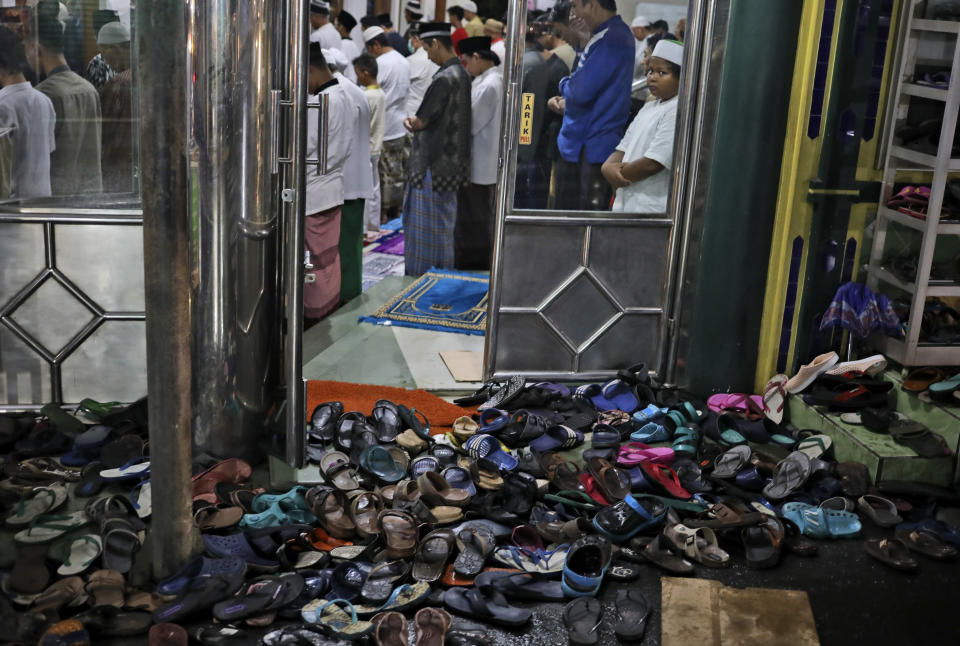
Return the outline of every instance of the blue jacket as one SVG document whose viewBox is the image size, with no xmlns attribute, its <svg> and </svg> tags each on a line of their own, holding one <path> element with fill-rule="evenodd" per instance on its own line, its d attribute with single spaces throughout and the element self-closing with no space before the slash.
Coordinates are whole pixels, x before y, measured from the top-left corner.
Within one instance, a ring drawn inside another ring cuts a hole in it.
<svg viewBox="0 0 960 646">
<path fill-rule="evenodd" d="M 579 63 L 573 73 L 560 81 L 559 90 L 566 103 L 558 143 L 560 154 L 567 161 L 575 162 L 579 160 L 581 151 L 585 146 L 587 162 L 602 163 L 612 153 L 624 134 L 629 116 L 630 98 L 635 52 L 635 38 L 629 28 L 617 14 L 598 27 L 580 57 Z"/>
</svg>

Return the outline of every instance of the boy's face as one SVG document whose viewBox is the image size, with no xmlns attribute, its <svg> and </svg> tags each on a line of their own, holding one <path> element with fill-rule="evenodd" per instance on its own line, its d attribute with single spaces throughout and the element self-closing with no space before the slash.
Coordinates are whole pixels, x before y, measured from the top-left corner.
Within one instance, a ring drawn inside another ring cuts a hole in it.
<svg viewBox="0 0 960 646">
<path fill-rule="evenodd" d="M 354 69 L 357 80 L 360 85 L 370 85 L 368 76 L 365 71 L 358 66 L 354 64 Z"/>
<path fill-rule="evenodd" d="M 671 70 L 669 62 L 664 59 L 654 56 L 649 59 L 649 65 L 647 71 L 647 81 L 650 92 L 659 99 L 664 100 L 670 99 L 677 95 L 679 87 L 679 79 Z"/>
</svg>

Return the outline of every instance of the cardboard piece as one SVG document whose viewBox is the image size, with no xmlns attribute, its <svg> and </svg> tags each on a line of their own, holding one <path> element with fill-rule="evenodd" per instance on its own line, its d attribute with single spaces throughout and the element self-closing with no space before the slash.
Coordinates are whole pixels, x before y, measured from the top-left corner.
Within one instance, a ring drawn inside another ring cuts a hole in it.
<svg viewBox="0 0 960 646">
<path fill-rule="evenodd" d="M 482 356 L 480 352 L 458 350 L 460 351 L 442 351 L 439 353 L 443 361 L 453 377 L 458 382 L 478 382 L 482 381 Z"/>
</svg>

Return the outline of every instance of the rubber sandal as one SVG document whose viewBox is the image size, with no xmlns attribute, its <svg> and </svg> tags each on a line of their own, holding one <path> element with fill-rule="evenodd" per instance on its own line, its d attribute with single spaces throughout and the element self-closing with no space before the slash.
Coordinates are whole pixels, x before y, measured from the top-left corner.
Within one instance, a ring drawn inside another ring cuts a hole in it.
<svg viewBox="0 0 960 646">
<path fill-rule="evenodd" d="M 179 623 L 203 614 L 209 615 L 210 609 L 216 604 L 226 599 L 230 599 L 245 583 L 243 573 L 218 573 L 193 577 L 181 590 L 177 597 L 169 602 L 158 607 L 153 614 L 154 621 L 158 623 L 168 622 Z"/>
<path fill-rule="evenodd" d="M 651 607 L 642 593 L 639 589 L 622 589 L 617 591 L 615 602 L 615 609 L 619 620 L 613 624 L 613 630 L 618 639 L 622 641 L 638 641 L 642 639 L 645 633 L 647 619 L 651 612 Z"/>
<path fill-rule="evenodd" d="M 89 568 L 102 553 L 102 540 L 98 535 L 88 534 L 73 540 L 70 544 L 57 571 L 59 575 L 67 576 L 79 574 Z"/>
<path fill-rule="evenodd" d="M 712 529 L 722 529 L 752 526 L 764 520 L 765 515 L 759 512 L 739 511 L 732 506 L 721 502 L 713 504 L 698 517 L 686 519 L 684 524 L 690 527 L 708 527 Z"/>
<path fill-rule="evenodd" d="M 564 623 L 567 627 L 569 643 L 573 646 L 595 646 L 599 640 L 599 629 L 603 612 L 602 604 L 598 600 L 588 597 L 582 597 L 573 600 L 564 607 L 563 614 Z"/>
<path fill-rule="evenodd" d="M 46 543 L 52 541 L 69 532 L 84 526 L 91 521 L 83 510 L 65 514 L 46 514 L 35 518 L 27 529 L 22 530 L 14 535 L 14 540 L 19 543 Z"/>
<path fill-rule="evenodd" d="M 530 448 L 540 453 L 572 448 L 578 446 L 584 442 L 584 433 L 563 425 L 555 425 L 548 428 L 543 435 L 529 443 Z"/>
<path fill-rule="evenodd" d="M 409 513 L 397 510 L 384 510 L 379 513 L 378 523 L 382 530 L 385 540 L 386 553 L 389 558 L 396 559 L 408 558 L 416 553 L 417 541 L 417 523 Z"/>
<path fill-rule="evenodd" d="M 88 596 L 84 588 L 84 580 L 78 576 L 70 576 L 55 582 L 45 589 L 35 600 L 31 608 L 32 612 L 58 611 L 62 608 L 68 608 L 78 606 L 87 601 Z"/>
<path fill-rule="evenodd" d="M 401 560 L 380 563 L 372 567 L 365 580 L 360 594 L 363 600 L 372 604 L 377 608 L 387 602 L 393 591 L 393 583 L 409 574 L 411 568 L 410 564 Z M 357 614 L 363 614 L 359 609 Z"/>
<path fill-rule="evenodd" d="M 704 527 L 696 528 L 690 528 L 682 524 L 677 524 L 665 528 L 663 534 L 668 543 L 674 551 L 704 565 L 711 567 L 724 567 L 729 565 L 729 554 L 718 546 L 716 536 L 712 529 Z"/>
<path fill-rule="evenodd" d="M 246 536 L 242 531 L 237 533 L 224 535 L 203 534 L 202 539 L 206 550 L 209 555 L 218 558 L 238 558 L 244 561 L 251 571 L 264 572 L 272 572 L 279 568 L 278 561 L 264 558 L 255 552 Z"/>
<path fill-rule="evenodd" d="M 362 468 L 368 472 L 378 477 L 382 481 L 390 483 L 395 483 L 403 479 L 406 475 L 405 470 L 398 465 L 391 454 L 389 450 L 381 446 L 368 446 L 361 455 L 359 462 Z"/>
<path fill-rule="evenodd" d="M 894 502 L 886 498 L 879 496 L 867 494 L 860 497 L 857 502 L 857 507 L 863 515 L 869 518 L 876 524 L 882 527 L 893 527 L 902 522 L 903 520 L 897 512 L 896 506 Z"/>
<path fill-rule="evenodd" d="M 443 646 L 444 638 L 447 634 L 452 622 L 452 618 L 445 610 L 427 607 L 417 611 L 414 620 L 415 646 Z"/>
<path fill-rule="evenodd" d="M 904 523 L 898 526 L 895 531 L 895 537 L 911 550 L 935 560 L 951 560 L 957 556 L 957 549 L 950 545 L 937 533 L 913 524 Z"/>
<path fill-rule="evenodd" d="M 32 522 L 41 515 L 54 511 L 67 501 L 67 491 L 63 484 L 53 484 L 47 487 L 34 488 L 32 496 L 28 499 L 20 501 L 6 517 L 6 524 L 11 526 L 26 525 Z"/>
<path fill-rule="evenodd" d="M 234 557 L 218 558 L 212 559 L 198 554 L 192 558 L 177 572 L 157 584 L 157 593 L 166 596 L 176 595 L 188 587 L 191 581 L 199 577 L 242 575 L 246 572 L 246 564 L 243 559 Z"/>
<path fill-rule="evenodd" d="M 89 463 L 82 468 L 80 479 L 75 486 L 74 493 L 77 497 L 91 497 L 99 493 L 105 483 L 100 476 L 100 472 L 103 468 L 102 463 L 98 461 L 94 461 Z"/>
<path fill-rule="evenodd" d="M 146 478 L 150 475 L 150 463 L 149 458 L 141 456 L 117 468 L 105 469 L 100 472 L 101 479 L 107 482 L 116 482 L 130 480 L 138 480 Z"/>
<path fill-rule="evenodd" d="M 467 577 L 474 577 L 481 571 L 486 560 L 493 551 L 497 541 L 491 532 L 482 527 L 476 526 L 463 529 L 456 535 L 456 544 L 459 552 L 453 563 L 455 573 Z"/>
<path fill-rule="evenodd" d="M 796 444 L 795 450 L 804 453 L 811 459 L 821 458 L 829 452 L 833 445 L 833 439 L 823 433 L 805 438 Z"/>
<path fill-rule="evenodd" d="M 74 617 L 84 625 L 91 635 L 98 638 L 109 637 L 130 637 L 147 633 L 153 623 L 152 615 L 148 612 L 136 610 L 121 610 L 117 608 L 108 606 L 96 606 Z"/>
<path fill-rule="evenodd" d="M 615 504 L 602 510 L 593 517 L 592 524 L 603 535 L 616 542 L 622 542 L 628 540 L 638 533 L 662 522 L 666 514 L 666 508 L 661 502 L 651 497 L 645 496 L 630 495 Z"/>
<path fill-rule="evenodd" d="M 648 539 L 644 542 L 634 537 L 630 544 L 634 552 L 644 559 L 670 573 L 682 576 L 692 574 L 695 570 L 694 564 L 680 556 L 674 554 L 665 548 L 666 540 L 661 533 L 652 539 Z M 621 548 L 621 555 L 626 554 Z"/>
<path fill-rule="evenodd" d="M 357 615 L 363 617 L 385 612 L 403 612 L 416 607 L 428 601 L 432 590 L 430 585 L 425 582 L 418 582 L 411 584 L 403 584 L 398 586 L 390 592 L 388 590 L 388 596 L 382 603 L 370 605 L 354 605 Z"/>
<path fill-rule="evenodd" d="M 215 604 L 212 609 L 213 616 L 221 622 L 230 623 L 271 612 L 286 605 L 295 599 L 300 593 L 305 585 L 303 577 L 297 574 L 285 574 L 280 576 L 271 576 L 261 580 L 254 581 L 240 594 Z"/>
<path fill-rule="evenodd" d="M 527 623 L 532 615 L 530 610 L 510 606 L 505 597 L 500 593 L 489 588 L 482 589 L 474 588 L 469 589 L 451 588 L 444 593 L 444 604 L 456 613 L 498 625 L 515 628 L 520 627 Z"/>
<path fill-rule="evenodd" d="M 463 444 L 463 448 L 469 456 L 477 460 L 482 458 L 494 464 L 500 470 L 511 471 L 517 468 L 519 462 L 511 455 L 502 449 L 500 443 L 492 435 L 479 434 L 471 437 Z M 581 443 L 584 437 L 580 434 Z"/>
<path fill-rule="evenodd" d="M 129 572 L 133 565 L 133 558 L 135 554 L 141 548 L 141 541 L 135 528 L 128 519 L 121 517 L 110 517 L 101 521 L 100 532 L 103 542 L 102 561 L 104 568 L 116 571 L 122 574 Z"/>
<path fill-rule="evenodd" d="M 539 580 L 529 573 L 514 573 L 507 571 L 491 571 L 489 572 L 482 572 L 475 577 L 474 585 L 479 588 L 490 587 L 499 592 L 509 599 L 529 601 L 562 601 L 564 597 L 560 582 Z"/>
<path fill-rule="evenodd" d="M 923 367 L 912 370 L 905 378 L 901 386 L 902 390 L 918 393 L 926 390 L 935 383 L 943 381 L 945 376 L 942 370 L 934 367 Z"/>
<path fill-rule="evenodd" d="M 864 542 L 864 549 L 867 554 L 884 564 L 904 572 L 916 572 L 920 564 L 910 553 L 906 545 L 897 538 L 890 539 L 869 539 Z"/>
<path fill-rule="evenodd" d="M 809 455 L 796 450 L 778 463 L 771 482 L 762 490 L 765 497 L 772 500 L 780 500 L 798 490 L 805 484 L 811 473 L 812 467 Z"/>
<path fill-rule="evenodd" d="M 86 587 L 86 592 L 92 597 L 94 606 L 112 606 L 116 608 L 122 608 L 124 601 L 125 580 L 121 572 L 108 569 L 102 569 L 93 572 L 89 577 Z"/>
<path fill-rule="evenodd" d="M 347 640 L 356 640 L 372 632 L 374 627 L 371 622 L 359 619 L 353 604 L 343 599 L 333 599 L 329 601 L 322 599 L 317 599 L 304 606 L 301 610 L 301 616 L 305 622 L 317 624 L 336 637 Z"/>
<path fill-rule="evenodd" d="M 834 510 L 830 510 L 800 502 L 790 502 L 784 504 L 781 509 L 782 517 L 795 523 L 802 533 L 813 538 L 842 538 L 854 536 L 860 532 L 861 528 L 860 520 L 855 513 Z"/>
<path fill-rule="evenodd" d="M 205 531 L 223 529 L 235 526 L 243 520 L 243 522 L 255 515 L 245 515 L 242 508 L 207 503 L 199 500 L 193 502 L 193 521 L 198 530 Z M 246 526 L 266 526 L 244 522 Z M 265 515 L 270 513 L 268 509 Z M 280 521 L 274 524 L 282 524 Z M 278 520 L 282 520 L 281 516 Z"/>
<path fill-rule="evenodd" d="M 561 581 L 564 593 L 569 597 L 592 597 L 596 595 L 602 582 L 606 570 L 612 560 L 612 547 L 609 541 L 601 536 L 585 536 L 578 539 L 570 547 L 567 553 L 562 572 Z"/>
<path fill-rule="evenodd" d="M 674 461 L 676 454 L 673 448 L 665 447 L 651 447 L 641 442 L 633 441 L 625 444 L 619 448 L 616 461 L 619 466 L 627 467 L 627 468 L 636 466 L 645 461 L 669 465 Z M 633 434 L 630 439 L 635 439 Z"/>
<path fill-rule="evenodd" d="M 411 573 L 413 580 L 431 583 L 440 579 L 447 563 L 453 555 L 456 544 L 456 540 L 452 531 L 444 529 L 430 531 L 419 543 Z"/>
<path fill-rule="evenodd" d="M 780 559 L 781 549 L 786 534 L 786 530 L 780 520 L 774 517 L 766 517 L 760 525 L 745 527 L 741 530 L 741 540 L 743 544 L 747 566 L 754 568 L 768 568 L 776 566 Z"/>
<path fill-rule="evenodd" d="M 371 416 L 377 432 L 377 440 L 382 443 L 387 444 L 395 441 L 397 435 L 400 431 L 402 422 L 399 409 L 396 404 L 388 400 L 378 400 L 374 405 Z"/>
<path fill-rule="evenodd" d="M 204 494 L 214 493 L 216 484 L 220 482 L 230 482 L 237 484 L 244 482 L 249 479 L 252 473 L 252 467 L 246 462 L 237 458 L 231 458 L 217 463 L 193 477 L 192 482 L 193 497 Z"/>
<path fill-rule="evenodd" d="M 353 474 L 352 465 L 348 456 L 340 451 L 329 451 L 322 456 L 319 462 L 319 470 L 326 480 L 333 486 L 342 491 L 350 491 L 358 489 L 360 486 Z"/>
<path fill-rule="evenodd" d="M 727 479 L 733 478 L 748 462 L 752 452 L 749 446 L 745 445 L 738 445 L 726 451 L 715 458 L 712 472 L 712 476 L 716 478 Z"/>
</svg>

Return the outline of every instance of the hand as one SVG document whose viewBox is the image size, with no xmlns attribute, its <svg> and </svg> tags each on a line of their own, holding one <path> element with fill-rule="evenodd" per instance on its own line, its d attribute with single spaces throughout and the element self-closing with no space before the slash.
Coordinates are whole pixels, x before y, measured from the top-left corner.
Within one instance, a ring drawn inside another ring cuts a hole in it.
<svg viewBox="0 0 960 646">
<path fill-rule="evenodd" d="M 556 96 L 550 98 L 547 105 L 550 110 L 560 115 L 564 114 L 565 106 L 565 99 L 560 96 Z"/>
<path fill-rule="evenodd" d="M 590 29 L 582 18 L 571 13 L 568 23 L 569 36 L 580 44 L 584 44 L 590 39 L 591 35 Z"/>
<path fill-rule="evenodd" d="M 601 168 L 602 175 L 614 189 L 624 188 L 632 183 L 622 175 L 622 169 L 624 164 L 621 162 L 605 162 Z"/>
<path fill-rule="evenodd" d="M 404 121 L 404 126 L 408 131 L 413 132 L 421 130 L 424 128 L 422 121 L 418 117 L 414 116 L 409 116 Z"/>
</svg>

